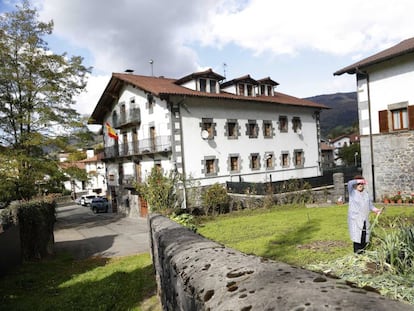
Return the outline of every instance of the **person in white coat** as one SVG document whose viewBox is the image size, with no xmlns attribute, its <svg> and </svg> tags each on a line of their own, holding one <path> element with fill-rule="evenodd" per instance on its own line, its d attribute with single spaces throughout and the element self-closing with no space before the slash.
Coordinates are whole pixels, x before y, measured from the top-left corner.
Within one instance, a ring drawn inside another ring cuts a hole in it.
<svg viewBox="0 0 414 311">
<path fill-rule="evenodd" d="M 359 254 L 363 252 L 369 241 L 370 235 L 370 230 L 369 215 L 370 211 L 380 214 L 381 210 L 375 207 L 372 202 L 367 191 L 365 190 L 366 180 L 361 176 L 357 176 L 348 182 L 349 201 L 348 216 L 348 225 L 350 237 L 353 242 L 353 252 Z"/>
</svg>

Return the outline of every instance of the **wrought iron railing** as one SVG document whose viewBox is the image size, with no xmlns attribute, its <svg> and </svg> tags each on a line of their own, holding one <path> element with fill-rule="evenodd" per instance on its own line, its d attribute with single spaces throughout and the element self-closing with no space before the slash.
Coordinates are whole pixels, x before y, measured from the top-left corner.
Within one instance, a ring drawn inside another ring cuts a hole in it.
<svg viewBox="0 0 414 311">
<path fill-rule="evenodd" d="M 153 139 L 145 139 L 139 140 L 135 142 L 124 143 L 120 143 L 116 145 L 106 147 L 104 153 L 106 158 L 113 158 L 129 156 L 147 154 L 165 152 L 171 151 L 171 136 L 158 136 Z"/>
</svg>

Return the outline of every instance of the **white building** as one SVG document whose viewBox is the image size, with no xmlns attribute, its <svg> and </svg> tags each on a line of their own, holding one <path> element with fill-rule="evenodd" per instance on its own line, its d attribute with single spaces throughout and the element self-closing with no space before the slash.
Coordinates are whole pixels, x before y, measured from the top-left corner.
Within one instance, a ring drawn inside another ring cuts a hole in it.
<svg viewBox="0 0 414 311">
<path fill-rule="evenodd" d="M 140 205 L 138 196 L 134 195 L 133 181 L 142 181 L 155 164 L 162 167 L 165 172 L 175 170 L 202 186 L 210 185 L 216 183 L 224 184 L 229 181 L 264 182 L 319 176 L 321 172 L 321 155 L 319 145 L 319 113 L 325 106 L 277 92 L 273 89 L 279 84 L 269 78 L 255 80 L 248 75 L 243 77 L 222 83 L 224 77 L 210 70 L 194 73 L 177 80 L 160 77 L 153 77 L 118 73 L 114 73 L 91 116 L 94 124 L 103 125 L 105 152 L 104 160 L 107 167 L 108 189 L 111 195 L 112 205 L 127 213 L 144 215 L 145 211 L 135 208 Z M 110 131 L 108 125 L 117 133 L 117 139 L 108 135 Z"/>
<path fill-rule="evenodd" d="M 329 141 L 329 144 L 334 147 L 334 161 L 335 165 L 339 166 L 344 165 L 344 163 L 343 159 L 339 157 L 339 154 L 342 148 L 347 147 L 348 147 L 353 144 L 358 143 L 359 143 L 359 135 L 354 134 L 351 134 L 347 135 L 342 135 L 333 139 Z"/>
<path fill-rule="evenodd" d="M 369 180 L 370 191 L 374 199 L 378 201 L 383 195 L 394 195 L 400 192 L 409 196 L 414 190 L 414 93 L 414 38 L 410 38 L 398 44 L 337 71 L 333 75 L 341 75 L 345 73 L 356 74 L 357 85 L 362 168 L 364 176 Z"/>
</svg>

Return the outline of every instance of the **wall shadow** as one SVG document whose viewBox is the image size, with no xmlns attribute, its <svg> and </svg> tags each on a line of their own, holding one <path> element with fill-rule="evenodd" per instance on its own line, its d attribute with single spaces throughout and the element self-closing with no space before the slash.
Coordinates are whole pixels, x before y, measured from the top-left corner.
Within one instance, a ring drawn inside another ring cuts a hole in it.
<svg viewBox="0 0 414 311">
<path fill-rule="evenodd" d="M 57 242 L 54 243 L 54 249 L 56 254 L 64 253 L 68 253 L 72 255 L 74 259 L 80 260 L 81 259 L 85 259 L 92 256 L 99 256 L 107 250 L 114 244 L 114 240 L 117 235 L 109 235 L 105 236 L 101 236 L 79 240 L 72 240 Z M 105 254 L 104 258 L 105 257 L 110 257 L 110 254 Z"/>
<path fill-rule="evenodd" d="M 301 225 L 296 227 L 289 230 L 279 238 L 275 239 L 269 241 L 267 248 L 263 256 L 275 260 L 279 261 L 283 261 L 287 254 L 287 248 L 301 244 L 305 244 L 311 234 L 319 230 L 321 220 L 316 219 L 312 219 Z"/>
</svg>

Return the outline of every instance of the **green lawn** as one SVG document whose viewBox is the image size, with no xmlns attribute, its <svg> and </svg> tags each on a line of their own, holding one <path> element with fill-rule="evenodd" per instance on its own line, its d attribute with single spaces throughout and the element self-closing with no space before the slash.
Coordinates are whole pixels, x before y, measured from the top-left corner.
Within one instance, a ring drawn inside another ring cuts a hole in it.
<svg viewBox="0 0 414 311">
<path fill-rule="evenodd" d="M 245 253 L 252 254 L 300 266 L 304 266 L 322 261 L 332 260 L 352 253 L 352 243 L 349 238 L 347 226 L 347 205 L 336 205 L 327 207 L 314 207 L 310 208 L 296 206 L 267 209 L 247 210 L 204 220 L 197 231 L 204 236 L 221 243 L 229 247 L 237 249 Z M 380 218 L 393 217 L 397 215 L 414 215 L 414 207 L 392 207 L 386 209 Z M 370 216 L 375 218 L 375 213 Z"/>
<path fill-rule="evenodd" d="M 69 256 L 61 255 L 38 262 L 29 262 L 4 277 L 0 278 L 0 310 L 123 310 L 160 310 L 155 294 L 156 288 L 154 273 L 149 254 L 143 254 L 114 259 L 102 258 L 97 258 L 75 261 Z"/>
</svg>

